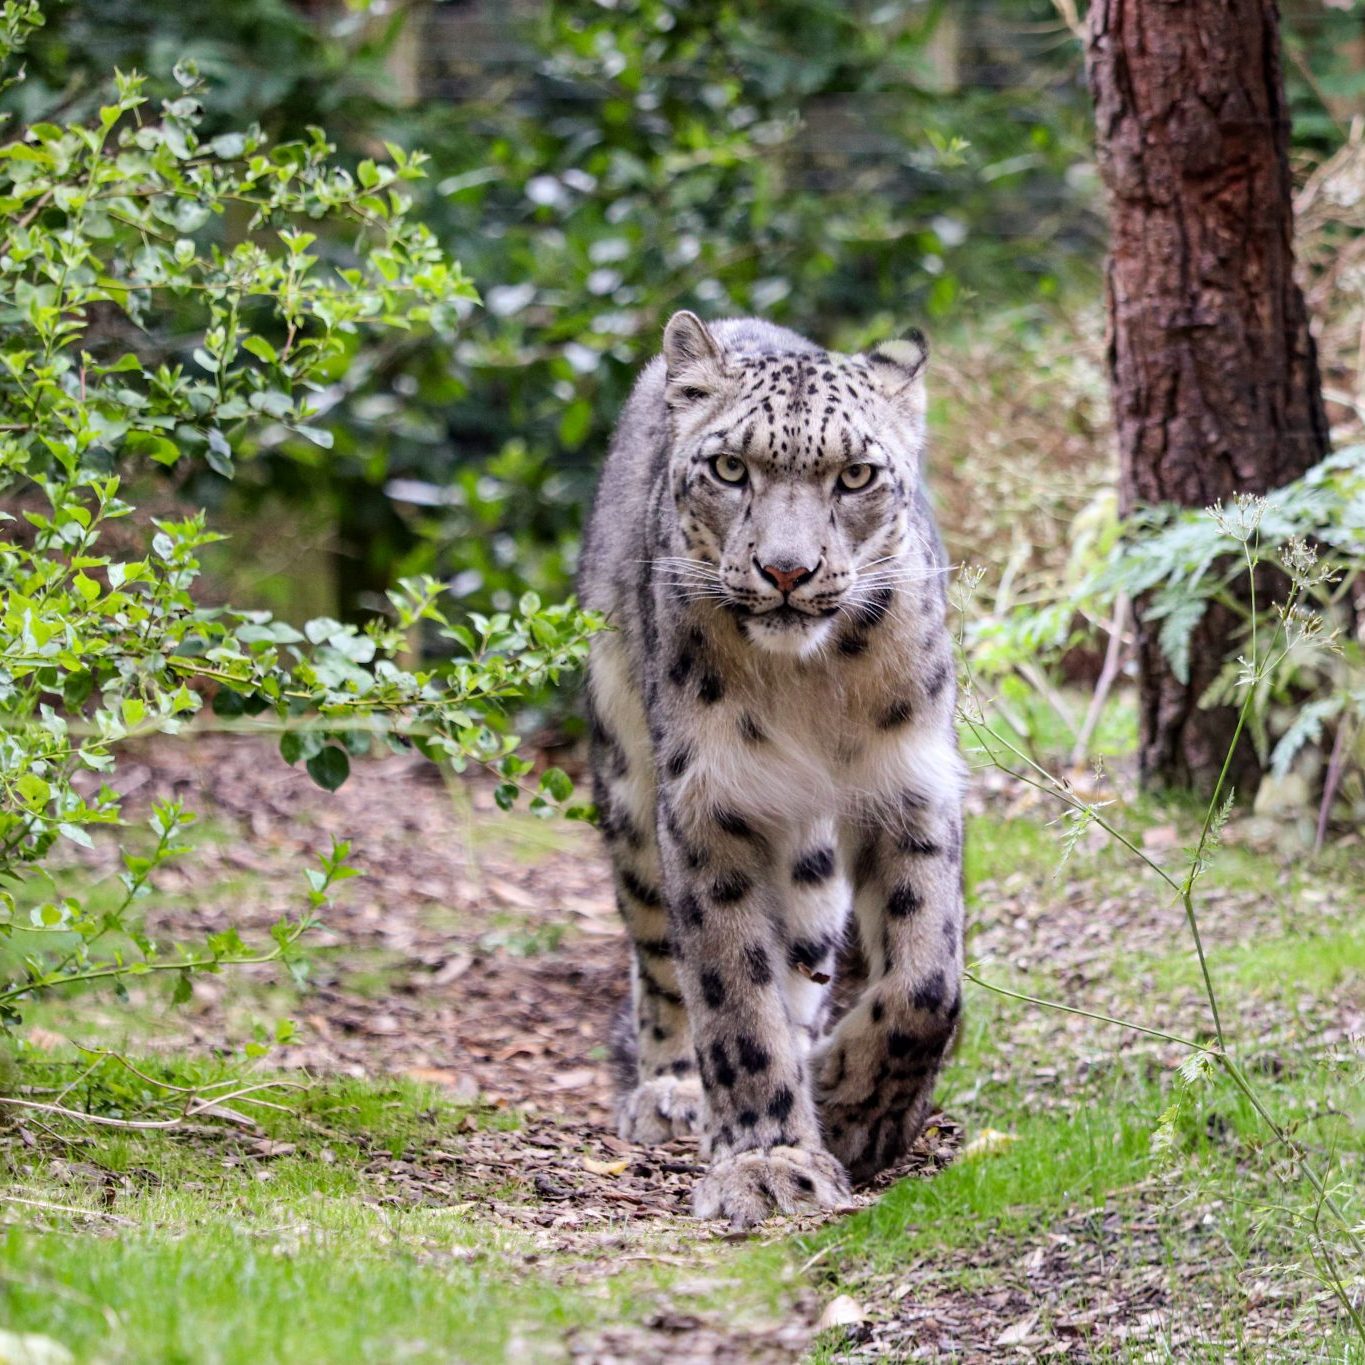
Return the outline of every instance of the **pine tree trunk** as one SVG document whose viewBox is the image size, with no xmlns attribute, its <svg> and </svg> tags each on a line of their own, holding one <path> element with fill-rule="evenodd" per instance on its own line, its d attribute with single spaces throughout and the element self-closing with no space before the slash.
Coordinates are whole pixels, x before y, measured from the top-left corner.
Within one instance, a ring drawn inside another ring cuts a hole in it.
<svg viewBox="0 0 1365 1365">
<path fill-rule="evenodd" d="M 1287 158 L 1289 123 L 1283 87 L 1276 6 L 1271 0 L 1091 0 L 1086 63 L 1096 112 L 1098 162 L 1111 200 L 1111 253 L 1107 263 L 1108 363 L 1119 443 L 1122 509 L 1159 501 L 1202 507 L 1240 492 L 1264 492 L 1292 480 L 1328 453 L 1328 431 L 1305 305 L 1293 275 L 1291 184 Z M 1211 789 L 1232 734 L 1236 713 L 1230 708 L 1199 710 L 1198 699 L 1219 671 L 1236 634 L 1237 616 L 1214 607 L 1195 633 L 1190 680 L 1182 684 L 1171 672 L 1156 642 L 1157 623 L 1138 625 L 1141 772 L 1146 783 Z M 1233 774 L 1243 791 L 1259 777 L 1254 752 L 1243 744 Z"/>
</svg>

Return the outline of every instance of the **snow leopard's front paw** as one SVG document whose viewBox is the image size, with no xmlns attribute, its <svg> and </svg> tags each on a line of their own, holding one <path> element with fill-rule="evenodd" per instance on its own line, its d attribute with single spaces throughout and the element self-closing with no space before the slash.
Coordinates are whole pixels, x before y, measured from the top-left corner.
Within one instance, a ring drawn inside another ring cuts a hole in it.
<svg viewBox="0 0 1365 1365">
<path fill-rule="evenodd" d="M 717 1158 L 698 1184 L 694 1193 L 694 1213 L 700 1218 L 727 1218 L 735 1231 L 753 1227 L 775 1212 L 793 1213 L 803 1208 L 838 1209 L 850 1200 L 848 1177 L 837 1159 L 826 1151 L 779 1146 L 764 1150 L 752 1150 Z"/>
<path fill-rule="evenodd" d="M 617 1101 L 617 1133 L 624 1140 L 643 1145 L 653 1145 L 666 1142 L 675 1137 L 697 1134 L 702 1131 L 704 1110 L 703 1092 L 699 1081 L 693 1076 L 680 1077 L 669 1075 L 643 1082 Z"/>
</svg>

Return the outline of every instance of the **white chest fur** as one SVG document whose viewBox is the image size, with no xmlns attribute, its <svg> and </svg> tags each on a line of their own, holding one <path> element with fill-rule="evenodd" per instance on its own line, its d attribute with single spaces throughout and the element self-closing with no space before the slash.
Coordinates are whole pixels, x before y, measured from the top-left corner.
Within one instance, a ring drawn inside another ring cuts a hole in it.
<svg viewBox="0 0 1365 1365">
<path fill-rule="evenodd" d="M 950 730 L 940 718 L 883 731 L 848 707 L 823 706 L 787 696 L 781 705 L 747 707 L 742 725 L 733 707 L 719 707 L 699 720 L 695 733 L 693 758 L 675 793 L 687 803 L 733 811 L 753 822 L 771 827 L 800 826 L 822 818 L 855 819 L 908 793 L 952 804 L 959 802 L 966 774 Z"/>
</svg>

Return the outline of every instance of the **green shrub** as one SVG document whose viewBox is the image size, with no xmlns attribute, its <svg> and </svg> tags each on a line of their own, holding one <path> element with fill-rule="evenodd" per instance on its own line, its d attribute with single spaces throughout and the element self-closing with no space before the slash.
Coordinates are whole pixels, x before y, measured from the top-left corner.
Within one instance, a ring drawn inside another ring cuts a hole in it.
<svg viewBox="0 0 1365 1365">
<path fill-rule="evenodd" d="M 1325 778 L 1327 803 L 1340 796 L 1356 815 L 1365 808 L 1365 663 L 1356 608 L 1365 574 L 1365 445 L 1335 452 L 1295 481 L 1262 497 L 1239 497 L 1231 508 L 1185 509 L 1169 506 L 1145 509 L 1121 524 L 1114 519 L 1091 535 L 1077 532 L 1079 553 L 1069 578 L 1052 589 L 1004 612 L 975 611 L 963 637 L 973 670 L 982 680 L 1008 691 L 1008 682 L 1021 667 L 1059 663 L 1070 649 L 1094 645 L 1100 624 L 1113 618 L 1117 602 L 1132 600 L 1148 621 L 1158 623 L 1158 642 L 1176 678 L 1188 681 L 1192 633 L 1213 601 L 1225 605 L 1239 618 L 1219 674 L 1198 700 L 1201 707 L 1233 705 L 1250 686 L 1245 728 L 1262 764 L 1276 778 L 1283 778 L 1305 747 L 1333 732 L 1333 752 Z M 1251 570 L 1261 598 L 1247 604 L 1232 585 Z M 1259 635 L 1263 663 L 1250 680 L 1246 660 L 1256 655 Z"/>
<path fill-rule="evenodd" d="M 296 628 L 265 613 L 207 604 L 199 584 L 201 551 L 218 539 L 203 516 L 142 516 L 131 488 L 153 489 L 148 472 L 199 465 L 232 479 L 237 451 L 265 429 L 287 429 L 326 455 L 328 390 L 342 377 L 357 334 L 388 332 L 450 336 L 477 296 L 461 270 L 409 214 L 406 187 L 423 174 L 423 156 L 390 146 L 391 164 L 340 168 L 322 131 L 271 146 L 258 127 L 203 138 L 198 75 L 180 66 L 175 95 L 154 107 L 141 76 L 118 74 L 92 121 L 13 128 L 0 153 L 0 485 L 8 509 L 0 514 L 0 873 L 12 887 L 51 863 L 62 842 L 89 845 L 93 828 L 120 822 L 119 798 L 108 781 L 122 744 L 146 734 L 185 729 L 212 695 L 217 716 L 278 731 L 282 755 L 331 790 L 346 780 L 351 757 L 376 743 L 417 748 L 432 758 L 498 766 L 506 804 L 529 768 L 499 714 L 502 705 L 552 680 L 582 657 L 591 623 L 573 609 L 524 597 L 517 612 L 453 623 L 434 579 L 410 578 L 389 593 L 389 611 L 359 627 L 322 617 Z M 342 846 L 309 875 L 301 918 L 277 925 L 271 945 L 251 950 L 231 930 L 184 957 L 164 961 L 130 918 L 151 874 L 177 851 L 188 813 L 166 804 L 153 812 L 153 851 L 123 850 L 125 896 L 116 911 L 96 913 L 75 897 L 56 898 L 20 918 L 12 891 L 0 890 L 0 937 L 17 939 L 21 951 L 0 961 L 0 1022 L 14 1024 L 24 998 L 61 985 L 155 971 L 209 970 L 232 960 L 292 957 L 309 916 L 347 869 Z M 42 22 L 36 3 L 8 0 L 0 14 L 6 57 Z M 451 660 L 432 670 L 403 663 L 422 631 L 442 639 Z M 552 770 L 533 797 L 536 810 L 561 809 L 569 795 L 566 778 Z"/>
</svg>

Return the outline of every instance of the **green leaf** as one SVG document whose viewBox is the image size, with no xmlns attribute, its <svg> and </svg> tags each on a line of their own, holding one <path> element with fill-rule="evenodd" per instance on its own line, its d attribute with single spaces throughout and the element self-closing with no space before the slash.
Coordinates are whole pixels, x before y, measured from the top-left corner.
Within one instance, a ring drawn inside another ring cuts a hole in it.
<svg viewBox="0 0 1365 1365">
<path fill-rule="evenodd" d="M 265 363 L 273 365 L 278 363 L 279 359 L 278 353 L 274 346 L 263 337 L 254 334 L 243 338 L 241 342 L 242 348 Z"/>
<path fill-rule="evenodd" d="M 237 718 L 246 714 L 246 702 L 244 696 L 228 687 L 220 685 L 214 695 L 212 701 L 212 709 L 215 715 L 225 718 Z"/>
<path fill-rule="evenodd" d="M 579 399 L 569 405 L 562 415 L 559 426 L 559 441 L 568 451 L 575 451 L 581 446 L 591 428 L 593 417 L 593 407 L 586 399 Z"/>
<path fill-rule="evenodd" d="M 63 685 L 63 700 L 69 711 L 78 711 L 93 692 L 94 679 L 91 673 L 86 671 L 68 673 Z"/>
<path fill-rule="evenodd" d="M 321 448 L 330 450 L 334 443 L 334 436 L 330 430 L 309 425 L 298 425 L 293 430 Z"/>
<path fill-rule="evenodd" d="M 562 769 L 553 767 L 546 770 L 542 775 L 539 784 L 542 790 L 546 791 L 558 802 L 566 801 L 572 796 L 574 788 L 572 781 Z"/>
<path fill-rule="evenodd" d="M 306 760 L 306 769 L 316 784 L 328 791 L 335 791 L 347 780 L 350 770 L 350 762 L 345 750 L 338 746 L 330 744 Z"/>
<path fill-rule="evenodd" d="M 211 427 L 207 432 L 207 446 L 206 459 L 211 468 L 223 477 L 231 479 L 234 474 L 233 454 L 230 446 L 220 430 Z"/>
<path fill-rule="evenodd" d="M 301 759 L 311 758 L 322 750 L 324 741 L 321 735 L 314 731 L 302 730 L 287 730 L 282 735 L 280 741 L 280 753 L 287 763 L 293 765 Z"/>
<path fill-rule="evenodd" d="M 245 134 L 238 132 L 221 134 L 213 138 L 210 142 L 210 149 L 215 157 L 225 160 L 233 160 L 242 156 L 246 149 L 247 141 Z"/>
<path fill-rule="evenodd" d="M 179 460 L 181 453 L 180 448 L 172 441 L 159 435 L 142 431 L 131 431 L 125 438 L 125 445 L 130 452 L 147 456 L 155 462 L 169 466 L 174 464 Z"/>
<path fill-rule="evenodd" d="M 1182 685 L 1188 684 L 1190 675 L 1190 653 L 1193 631 L 1205 614 L 1207 602 L 1198 598 L 1189 598 L 1182 600 L 1172 600 L 1168 603 L 1158 635 L 1159 646 L 1169 662 L 1173 674 Z M 1149 614 L 1149 620 L 1156 616 L 1154 612 Z"/>
</svg>

